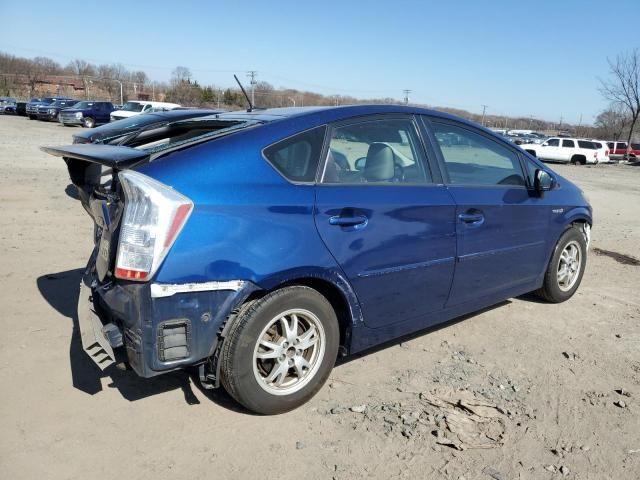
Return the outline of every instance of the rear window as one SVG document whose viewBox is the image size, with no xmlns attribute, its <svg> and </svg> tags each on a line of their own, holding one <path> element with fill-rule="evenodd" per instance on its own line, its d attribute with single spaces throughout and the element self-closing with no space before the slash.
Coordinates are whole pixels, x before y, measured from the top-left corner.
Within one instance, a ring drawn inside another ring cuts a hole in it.
<svg viewBox="0 0 640 480">
<path fill-rule="evenodd" d="M 294 182 L 313 182 L 315 179 L 325 134 L 325 127 L 321 126 L 301 133 L 288 138 L 268 147 L 264 151 L 264 155 L 274 168 L 275 168 L 287 179 Z"/>
</svg>

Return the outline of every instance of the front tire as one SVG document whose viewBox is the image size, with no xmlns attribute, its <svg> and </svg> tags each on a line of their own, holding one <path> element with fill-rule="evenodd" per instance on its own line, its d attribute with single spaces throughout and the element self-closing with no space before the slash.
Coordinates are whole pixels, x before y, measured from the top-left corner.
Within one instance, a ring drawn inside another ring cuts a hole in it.
<svg viewBox="0 0 640 480">
<path fill-rule="evenodd" d="M 227 337 L 224 341 L 220 357 L 221 367 L 221 381 L 228 393 L 249 410 L 263 414 L 277 414 L 291 410 L 305 403 L 318 392 L 328 377 L 337 357 L 340 336 L 335 312 L 328 300 L 315 290 L 304 286 L 291 286 L 269 293 L 264 297 L 244 305 L 231 321 L 233 322 Z"/>
<path fill-rule="evenodd" d="M 563 233 L 557 243 L 552 257 L 545 274 L 543 285 L 536 293 L 544 299 L 552 303 L 561 303 L 572 297 L 578 289 L 585 270 L 587 257 L 587 246 L 585 238 L 578 227 L 573 226 Z"/>
</svg>

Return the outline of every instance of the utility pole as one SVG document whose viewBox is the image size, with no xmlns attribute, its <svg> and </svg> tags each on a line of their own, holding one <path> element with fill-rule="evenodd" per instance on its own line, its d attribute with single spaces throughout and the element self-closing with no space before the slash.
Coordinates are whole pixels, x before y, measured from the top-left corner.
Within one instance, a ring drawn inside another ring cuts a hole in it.
<svg viewBox="0 0 640 480">
<path fill-rule="evenodd" d="M 482 114 L 481 125 L 484 126 L 485 112 L 488 105 L 482 105 L 483 109 Z"/>
<path fill-rule="evenodd" d="M 409 89 L 405 89 L 403 90 L 404 98 L 404 104 L 407 105 L 409 104 L 409 96 L 412 91 Z"/>
<path fill-rule="evenodd" d="M 251 92 L 251 101 L 252 105 L 255 105 L 255 86 L 257 83 L 256 79 L 257 73 L 257 71 L 248 71 L 246 76 L 250 78 Z"/>
<path fill-rule="evenodd" d="M 576 130 L 576 136 L 579 136 L 579 129 L 581 128 L 582 118 L 582 114 L 580 114 L 578 126 Z"/>
</svg>

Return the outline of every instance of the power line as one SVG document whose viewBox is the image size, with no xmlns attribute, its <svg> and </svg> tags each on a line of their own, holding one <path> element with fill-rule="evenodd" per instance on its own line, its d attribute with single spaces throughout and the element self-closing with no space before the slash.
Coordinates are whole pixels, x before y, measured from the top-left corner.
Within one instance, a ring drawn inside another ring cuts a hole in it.
<svg viewBox="0 0 640 480">
<path fill-rule="evenodd" d="M 488 105 L 482 105 L 483 109 L 482 114 L 481 125 L 484 126 L 485 112 Z"/>
</svg>

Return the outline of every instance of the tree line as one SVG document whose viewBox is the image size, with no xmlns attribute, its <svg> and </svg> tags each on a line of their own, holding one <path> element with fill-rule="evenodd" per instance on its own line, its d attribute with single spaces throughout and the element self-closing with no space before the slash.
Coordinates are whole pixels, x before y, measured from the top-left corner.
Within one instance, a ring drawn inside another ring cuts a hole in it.
<svg viewBox="0 0 640 480">
<path fill-rule="evenodd" d="M 169 82 L 152 82 L 145 72 L 140 70 L 129 70 L 119 63 L 105 64 L 94 64 L 78 58 L 63 65 L 47 57 L 23 58 L 0 52 L 0 95 L 28 98 L 45 93 L 51 94 L 51 86 L 57 82 L 58 88 L 56 94 L 97 99 L 107 99 L 116 103 L 120 103 L 121 85 L 123 101 L 131 99 L 152 99 L 177 103 L 188 106 L 215 107 L 227 109 L 246 109 L 247 101 L 239 88 L 224 88 L 214 85 L 201 85 L 187 67 L 179 66 L 174 69 Z M 530 117 L 516 117 L 478 114 L 459 109 L 434 106 L 430 108 L 456 114 L 493 128 L 516 129 L 528 129 L 547 132 L 561 132 L 578 136 L 617 140 L 623 138 L 630 141 L 634 133 L 640 111 L 640 53 L 637 49 L 609 61 L 610 76 L 601 82 L 601 94 L 612 103 L 597 116 L 594 125 L 576 125 L 560 122 L 552 122 Z M 374 98 L 362 99 L 351 96 L 331 95 L 282 87 L 277 88 L 265 81 L 259 81 L 252 85 L 245 85 L 249 95 L 253 95 L 257 107 L 309 106 L 324 106 L 371 103 L 397 104 L 402 102 L 393 98 Z"/>
</svg>

